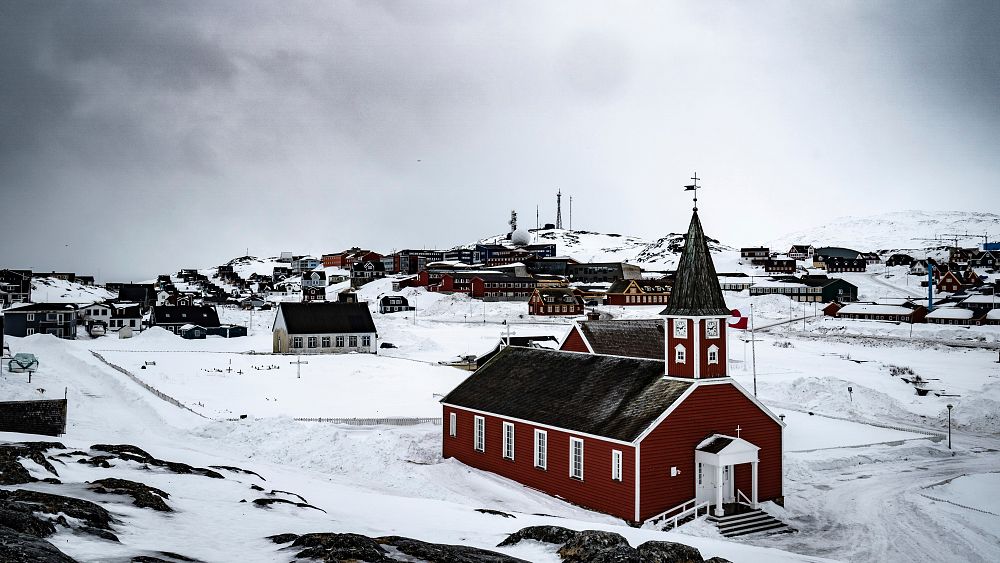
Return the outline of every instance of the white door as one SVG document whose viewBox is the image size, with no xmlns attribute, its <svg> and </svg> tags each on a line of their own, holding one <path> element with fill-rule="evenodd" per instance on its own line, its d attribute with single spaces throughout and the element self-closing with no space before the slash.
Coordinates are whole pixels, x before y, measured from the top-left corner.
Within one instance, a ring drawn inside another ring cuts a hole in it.
<svg viewBox="0 0 1000 563">
<path fill-rule="evenodd" d="M 703 463 L 696 463 L 696 473 L 695 477 L 696 483 L 696 497 L 697 504 L 706 501 L 713 504 L 715 503 L 715 489 L 716 467 L 712 465 Z"/>
</svg>

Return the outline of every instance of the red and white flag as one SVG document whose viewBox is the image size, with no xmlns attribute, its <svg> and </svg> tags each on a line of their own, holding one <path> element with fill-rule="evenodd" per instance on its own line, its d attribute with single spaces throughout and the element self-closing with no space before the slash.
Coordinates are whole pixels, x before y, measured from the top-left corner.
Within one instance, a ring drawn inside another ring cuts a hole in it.
<svg viewBox="0 0 1000 563">
<path fill-rule="evenodd" d="M 730 321 L 728 324 L 729 328 L 743 330 L 748 330 L 748 318 L 742 315 L 742 313 L 737 309 L 733 309 L 731 312 L 731 316 Z"/>
</svg>

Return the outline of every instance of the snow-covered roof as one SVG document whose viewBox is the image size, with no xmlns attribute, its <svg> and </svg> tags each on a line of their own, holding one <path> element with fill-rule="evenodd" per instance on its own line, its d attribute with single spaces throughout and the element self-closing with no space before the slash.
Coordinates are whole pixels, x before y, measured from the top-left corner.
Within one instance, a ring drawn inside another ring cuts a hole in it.
<svg viewBox="0 0 1000 563">
<path fill-rule="evenodd" d="M 801 287 L 809 287 L 806 285 L 801 283 L 778 281 L 780 280 L 767 279 L 754 283 L 752 287 L 774 287 L 778 288 Z"/>
<path fill-rule="evenodd" d="M 971 319 L 973 316 L 973 311 L 967 309 L 953 308 L 940 308 L 933 311 L 927 315 L 927 319 Z"/>
<path fill-rule="evenodd" d="M 989 320 L 1000 320 L 1000 309 L 993 309 L 989 311 L 988 311 L 986 315 L 986 319 Z"/>
<path fill-rule="evenodd" d="M 964 304 L 985 304 L 1000 303 L 1000 298 L 994 295 L 973 295 L 961 301 Z"/>
<path fill-rule="evenodd" d="M 891 315 L 910 315 L 914 311 L 905 307 L 893 305 L 869 304 L 863 304 L 853 303 L 843 307 L 839 310 L 839 314 L 868 314 Z"/>
</svg>

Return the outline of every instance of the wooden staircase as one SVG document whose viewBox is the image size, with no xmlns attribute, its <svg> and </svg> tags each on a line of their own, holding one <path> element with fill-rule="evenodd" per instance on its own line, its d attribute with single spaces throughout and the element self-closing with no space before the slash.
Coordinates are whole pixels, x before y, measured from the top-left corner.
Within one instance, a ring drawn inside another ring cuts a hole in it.
<svg viewBox="0 0 1000 563">
<path fill-rule="evenodd" d="M 716 524 L 721 534 L 726 538 L 750 534 L 763 533 L 769 534 L 790 533 L 797 531 L 783 522 L 760 509 L 753 509 L 744 505 L 739 505 L 742 510 L 730 512 L 727 505 L 726 515 L 721 517 L 714 516 L 710 511 L 707 520 Z"/>
</svg>

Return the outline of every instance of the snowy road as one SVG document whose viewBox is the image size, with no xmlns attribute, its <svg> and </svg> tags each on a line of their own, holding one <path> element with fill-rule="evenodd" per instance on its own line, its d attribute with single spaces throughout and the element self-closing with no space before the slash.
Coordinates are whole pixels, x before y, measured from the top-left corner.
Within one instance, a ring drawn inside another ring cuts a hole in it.
<svg viewBox="0 0 1000 563">
<path fill-rule="evenodd" d="M 933 501 L 923 496 L 924 488 L 959 475 L 995 471 L 1000 465 L 1000 451 L 982 448 L 976 454 L 970 444 L 996 445 L 996 439 L 956 434 L 957 456 L 951 457 L 943 442 L 917 441 L 868 449 L 834 460 L 820 452 L 814 454 L 789 454 L 786 504 L 789 508 L 790 523 L 801 531 L 793 537 L 774 537 L 755 540 L 755 545 L 770 545 L 813 555 L 853 561 L 922 561 L 939 560 L 943 553 L 962 561 L 1000 561 L 1000 517 L 994 517 Z M 994 518 L 991 525 L 983 523 L 983 518 Z"/>
</svg>

